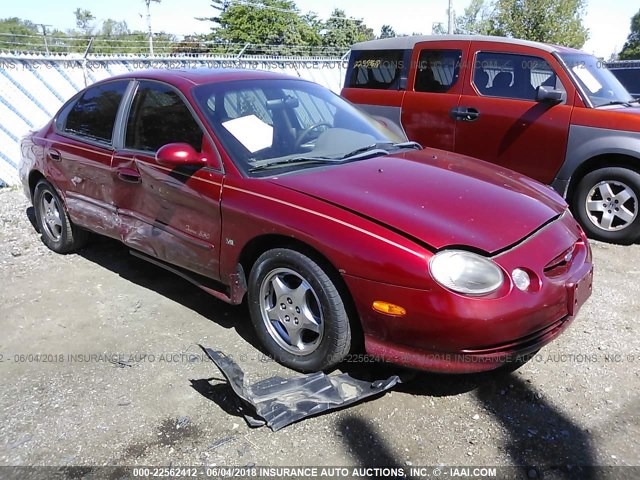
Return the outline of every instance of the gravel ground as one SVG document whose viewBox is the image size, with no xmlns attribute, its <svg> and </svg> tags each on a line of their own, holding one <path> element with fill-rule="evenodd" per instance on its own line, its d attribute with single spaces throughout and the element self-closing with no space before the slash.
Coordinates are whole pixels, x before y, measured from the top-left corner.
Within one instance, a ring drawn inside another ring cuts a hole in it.
<svg viewBox="0 0 640 480">
<path fill-rule="evenodd" d="M 596 270 L 593 295 L 569 330 L 517 371 L 464 376 L 442 376 L 421 374 L 383 396 L 342 410 L 302 421 L 275 433 L 266 428 L 250 429 L 237 411 L 234 396 L 215 366 L 198 350 L 198 343 L 230 353 L 243 368 L 250 382 L 275 375 L 290 376 L 296 374 L 262 357 L 250 325 L 246 308 L 228 306 L 169 273 L 128 255 L 126 248 L 111 240 L 97 238 L 79 254 L 57 255 L 43 246 L 28 217 L 28 204 L 20 191 L 0 188 L 0 264 L 2 284 L 0 299 L 0 465 L 46 465 L 353 466 L 396 465 L 408 470 L 413 466 L 524 466 L 524 478 L 571 478 L 579 465 L 639 466 L 640 346 L 637 321 L 640 302 L 640 245 L 624 247 L 593 242 Z M 600 472 L 599 476 L 635 478 L 639 470 L 623 468 Z M 384 379 L 395 369 L 375 364 L 370 367 Z M 112 363 L 114 353 L 124 362 Z"/>
</svg>

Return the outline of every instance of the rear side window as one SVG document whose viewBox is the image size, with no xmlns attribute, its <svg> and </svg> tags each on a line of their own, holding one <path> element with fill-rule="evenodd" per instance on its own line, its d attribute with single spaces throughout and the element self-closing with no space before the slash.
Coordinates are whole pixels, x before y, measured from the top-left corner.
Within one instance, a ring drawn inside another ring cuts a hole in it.
<svg viewBox="0 0 640 480">
<path fill-rule="evenodd" d="M 420 92 L 445 93 L 449 91 L 457 81 L 459 76 L 462 54 L 462 50 L 423 50 L 420 55 L 416 72 L 416 77 L 414 90 Z"/>
<path fill-rule="evenodd" d="M 202 148 L 203 131 L 193 117 L 189 109 L 179 95 L 170 87 L 159 83 L 151 82 L 141 82 L 137 90 L 127 122 L 127 129 L 124 147 L 135 150 L 154 152 L 164 145 L 171 143 L 187 143 L 200 152 Z"/>
<path fill-rule="evenodd" d="M 536 88 L 542 86 L 560 90 L 564 90 L 563 86 L 552 67 L 542 58 L 534 56 L 486 52 L 482 52 L 477 55 L 474 71 L 473 82 L 480 94 L 485 96 L 509 98 L 534 101 L 536 97 Z"/>
<path fill-rule="evenodd" d="M 408 58 L 410 58 L 410 51 L 400 50 L 354 50 L 351 54 L 347 76 L 345 83 L 345 87 L 350 88 L 361 88 L 387 90 L 398 90 L 401 86 L 401 78 L 406 76 L 406 72 L 408 65 Z"/>
<path fill-rule="evenodd" d="M 101 143 L 111 144 L 114 124 L 121 101 L 129 81 L 112 82 L 89 88 L 71 108 L 65 109 L 66 119 L 62 118 L 60 123 L 65 133 L 82 136 Z"/>
</svg>

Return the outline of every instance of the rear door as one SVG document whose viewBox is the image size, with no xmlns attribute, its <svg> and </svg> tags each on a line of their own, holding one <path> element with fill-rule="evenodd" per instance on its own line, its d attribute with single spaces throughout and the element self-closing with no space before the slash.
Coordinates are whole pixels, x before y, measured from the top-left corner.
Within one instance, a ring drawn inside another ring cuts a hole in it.
<svg viewBox="0 0 640 480">
<path fill-rule="evenodd" d="M 72 221 L 77 224 L 111 237 L 118 238 L 117 218 L 113 201 L 113 183 L 111 173 L 111 163 L 114 150 L 113 143 L 114 127 L 129 80 L 120 80 L 100 84 L 89 88 L 72 101 L 61 111 L 56 119 L 53 131 L 48 137 L 49 142 L 46 148 L 46 154 L 50 163 L 52 180 L 63 192 L 66 206 Z"/>
<path fill-rule="evenodd" d="M 473 56 L 469 82 L 465 82 L 463 94 L 460 100 L 459 110 L 472 111 L 473 115 L 468 118 L 457 118 L 456 127 L 455 152 L 475 157 L 510 168 L 545 183 L 552 181 L 565 159 L 575 88 L 552 54 L 526 46 L 508 45 L 509 51 L 505 51 L 505 44 L 489 42 L 472 42 L 471 49 Z M 563 90 L 567 93 L 566 100 L 559 104 L 535 102 L 536 88 L 541 85 L 549 88 Z"/>
<path fill-rule="evenodd" d="M 464 41 L 435 41 L 416 44 L 413 52 L 407 90 L 402 102 L 402 123 L 409 138 L 427 146 L 451 151 L 454 149 L 456 128 L 456 113 L 463 90 L 464 67 L 470 42 Z"/>
<path fill-rule="evenodd" d="M 114 155 L 112 175 L 116 190 L 115 200 L 121 224 L 120 236 L 123 242 L 133 248 L 159 259 L 215 279 L 219 279 L 219 254 L 221 227 L 220 199 L 223 177 L 221 162 L 213 143 L 185 98 L 176 88 L 162 82 L 143 80 L 138 83 L 129 108 L 125 113 L 123 138 L 119 142 L 122 146 Z M 155 157 L 158 148 L 170 143 L 188 143 L 209 160 L 205 166 L 184 166 L 172 168 L 158 163 Z"/>
</svg>

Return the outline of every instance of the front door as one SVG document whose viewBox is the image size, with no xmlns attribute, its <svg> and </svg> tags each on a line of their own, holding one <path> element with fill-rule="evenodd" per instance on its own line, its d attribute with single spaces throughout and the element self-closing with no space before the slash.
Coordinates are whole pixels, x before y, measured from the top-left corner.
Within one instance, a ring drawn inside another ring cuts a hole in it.
<svg viewBox="0 0 640 480">
<path fill-rule="evenodd" d="M 221 229 L 220 197 L 223 180 L 221 163 L 213 144 L 180 93 L 170 85 L 154 81 L 139 81 L 125 122 L 126 126 L 122 141 L 123 147 L 115 153 L 112 168 L 116 189 L 116 204 L 121 225 L 120 235 L 123 242 L 135 249 L 162 260 L 214 279 L 219 279 L 219 253 Z M 158 163 L 154 155 L 161 146 L 178 142 L 190 144 L 208 160 L 204 166 L 187 166 L 172 168 Z"/>
<path fill-rule="evenodd" d="M 493 44 L 489 42 L 472 42 L 471 50 L 475 55 L 460 101 L 459 109 L 472 112 L 473 116 L 458 119 L 456 123 L 455 152 L 475 157 L 510 168 L 545 183 L 550 183 L 564 162 L 575 91 L 570 81 L 553 56 L 544 52 L 526 47 L 512 46 L 513 53 L 504 53 L 504 44 Z M 566 100 L 559 104 L 535 101 L 538 85 L 567 92 Z"/>
</svg>

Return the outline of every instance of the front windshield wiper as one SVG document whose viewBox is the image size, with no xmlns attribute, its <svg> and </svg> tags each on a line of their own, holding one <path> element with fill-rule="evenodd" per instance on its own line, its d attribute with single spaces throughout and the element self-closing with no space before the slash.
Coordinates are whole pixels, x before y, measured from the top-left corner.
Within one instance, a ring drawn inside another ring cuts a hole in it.
<svg viewBox="0 0 640 480">
<path fill-rule="evenodd" d="M 379 147 L 379 144 L 371 144 L 356 149 L 342 156 L 337 159 L 342 161 L 347 160 L 353 160 L 365 158 L 371 156 L 383 155 L 387 155 L 390 153 L 384 149 Z"/>
<path fill-rule="evenodd" d="M 627 107 L 632 107 L 631 102 L 632 104 L 633 100 L 629 101 L 622 101 L 616 100 L 614 101 L 613 101 L 598 105 L 595 107 L 597 108 L 605 106 L 622 105 L 626 106 Z"/>
<path fill-rule="evenodd" d="M 300 157 L 296 157 L 279 160 L 264 164 L 253 167 L 249 169 L 250 174 L 251 173 L 258 171 L 269 169 L 275 167 L 286 165 L 294 164 L 298 164 L 323 163 L 336 163 L 336 160 L 334 159 L 319 157 L 306 157 L 302 156 Z"/>
<path fill-rule="evenodd" d="M 417 142 L 413 141 L 408 141 L 406 142 L 397 143 L 393 144 L 394 149 L 395 148 L 401 148 L 399 149 L 406 148 L 410 148 L 418 150 L 422 150 L 423 149 L 422 145 Z"/>
</svg>

